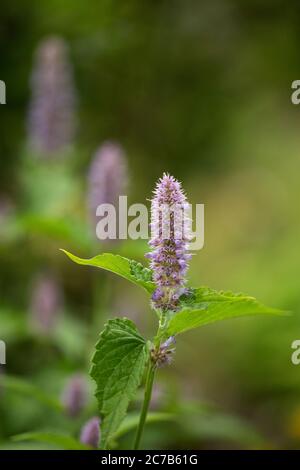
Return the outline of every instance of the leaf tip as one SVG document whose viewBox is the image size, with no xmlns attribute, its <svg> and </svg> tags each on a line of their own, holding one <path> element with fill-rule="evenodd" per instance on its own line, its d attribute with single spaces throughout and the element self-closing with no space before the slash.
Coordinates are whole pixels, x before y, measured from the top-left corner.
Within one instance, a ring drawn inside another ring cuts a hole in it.
<svg viewBox="0 0 300 470">
<path fill-rule="evenodd" d="M 60 251 L 64 253 L 65 253 L 68 257 L 70 253 L 66 250 L 62 248 L 59 248 L 59 252 Z"/>
<path fill-rule="evenodd" d="M 63 252 L 68 258 L 77 263 L 78 263 L 79 258 L 76 257 L 76 256 L 64 249 L 60 248 L 59 251 Z"/>
</svg>

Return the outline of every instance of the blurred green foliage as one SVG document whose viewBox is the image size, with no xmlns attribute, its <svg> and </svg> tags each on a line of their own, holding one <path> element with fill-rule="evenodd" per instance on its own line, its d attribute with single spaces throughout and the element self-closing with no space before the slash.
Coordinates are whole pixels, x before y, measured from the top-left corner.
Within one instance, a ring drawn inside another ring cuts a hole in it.
<svg viewBox="0 0 300 470">
<path fill-rule="evenodd" d="M 300 137 L 299 132 L 300 110 L 290 102 L 291 82 L 300 78 L 300 57 L 298 52 L 300 3 L 296 1 L 271 0 L 186 0 L 152 0 L 59 2 L 55 0 L 22 2 L 4 0 L 1 4 L 0 33 L 1 78 L 7 85 L 7 105 L 1 106 L 0 177 L 0 338 L 7 342 L 7 366 L 1 366 L 0 401 L 0 448 L 41 448 L 75 444 L 84 421 L 97 412 L 91 389 L 87 407 L 77 419 L 71 419 L 60 409 L 60 395 L 69 376 L 79 370 L 87 375 L 92 348 L 107 315 L 125 315 L 135 320 L 147 337 L 154 325 L 142 293 L 119 280 L 112 286 L 110 275 L 74 267 L 58 250 L 63 246 L 71 251 L 76 247 L 85 258 L 114 248 L 96 242 L 86 214 L 87 172 L 92 153 L 104 139 L 117 139 L 126 149 L 131 179 L 129 196 L 132 201 L 144 202 L 150 195 L 155 181 L 163 171 L 169 171 L 182 181 L 191 203 L 205 203 L 205 246 L 191 262 L 190 283 L 250 293 L 265 303 L 295 312 L 289 319 L 247 319 L 214 325 L 189 334 L 178 341 L 176 361 L 170 369 L 159 373 L 161 386 L 169 391 L 159 397 L 156 411 L 176 415 L 177 423 L 148 424 L 144 445 L 163 448 L 298 447 L 300 439 L 300 371 L 291 362 L 291 342 L 300 337 L 299 246 L 300 225 L 298 203 L 300 192 L 298 180 Z M 31 154 L 26 147 L 26 120 L 33 53 L 40 40 L 53 33 L 64 37 L 69 43 L 79 101 L 79 125 L 75 148 L 60 160 L 45 163 Z M 60 319 L 51 335 L 43 337 L 31 328 L 30 305 L 32 279 L 49 268 L 59 280 L 64 293 L 64 303 Z M 122 245 L 121 254 L 142 261 L 145 244 L 128 242 Z M 14 435 L 36 432 L 44 432 L 43 439 L 26 440 L 12 441 Z M 119 438 L 118 445 L 125 449 L 132 441 L 132 426 L 129 422 L 128 433 Z M 53 432 L 66 437 L 49 440 Z"/>
</svg>

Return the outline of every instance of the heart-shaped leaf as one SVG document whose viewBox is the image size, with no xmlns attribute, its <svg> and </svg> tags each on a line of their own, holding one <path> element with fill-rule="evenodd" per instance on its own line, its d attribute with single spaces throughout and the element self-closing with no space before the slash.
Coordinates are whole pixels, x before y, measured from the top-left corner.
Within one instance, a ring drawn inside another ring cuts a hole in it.
<svg viewBox="0 0 300 470">
<path fill-rule="evenodd" d="M 231 292 L 218 292 L 212 289 L 205 287 L 201 287 L 196 289 L 192 289 L 189 294 L 184 296 L 181 305 L 181 309 L 172 316 L 167 327 L 166 336 L 172 336 L 202 326 L 222 320 L 249 315 L 258 315 L 262 314 L 269 315 L 283 315 L 287 313 L 277 309 L 268 307 L 260 303 L 253 297 L 248 296 L 244 294 L 235 294 Z"/>
<path fill-rule="evenodd" d="M 109 253 L 104 253 L 96 256 L 90 259 L 82 259 L 72 254 L 65 250 L 61 250 L 73 261 L 78 264 L 97 267 L 114 273 L 145 289 L 148 293 L 152 293 L 156 287 L 152 281 L 152 274 L 150 270 L 134 260 L 130 260 L 122 256 Z"/>
<path fill-rule="evenodd" d="M 133 322 L 125 318 L 117 318 L 108 321 L 104 329 L 96 346 L 96 351 L 93 358 L 93 365 L 91 371 L 91 376 L 96 383 L 96 397 L 98 401 L 99 412 L 101 417 L 101 448 L 106 448 L 110 439 L 117 430 L 124 418 L 130 401 L 134 396 L 137 389 L 141 381 L 148 356 L 148 350 L 146 342 L 140 334 Z"/>
</svg>

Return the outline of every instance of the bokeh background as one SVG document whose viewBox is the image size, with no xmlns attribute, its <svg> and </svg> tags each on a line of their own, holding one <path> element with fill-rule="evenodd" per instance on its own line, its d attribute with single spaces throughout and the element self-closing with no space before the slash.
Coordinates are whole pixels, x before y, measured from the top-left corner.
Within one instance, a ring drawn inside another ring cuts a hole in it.
<svg viewBox="0 0 300 470">
<path fill-rule="evenodd" d="M 123 148 L 123 163 L 128 168 L 128 195 L 131 202 L 143 202 L 150 198 L 155 181 L 167 170 L 182 182 L 191 203 L 205 203 L 205 246 L 192 260 L 189 274 L 190 284 L 249 293 L 268 305 L 294 312 L 287 318 L 251 318 L 227 321 L 185 334 L 178 339 L 176 358 L 171 368 L 160 370 L 151 408 L 153 422 L 148 424 L 143 442 L 144 448 L 298 448 L 300 441 L 300 368 L 291 363 L 291 343 L 300 337 L 299 240 L 300 108 L 291 103 L 291 84 L 300 74 L 299 38 L 300 2 L 277 0 L 174 0 L 82 1 L 2 1 L 0 8 L 0 71 L 7 88 L 7 104 L 0 107 L 0 260 L 0 338 L 7 344 L 7 364 L 1 367 L 0 402 L 0 448 L 69 448 L 76 445 L 82 425 L 98 412 L 88 376 L 89 362 L 97 336 L 107 317 L 125 315 L 135 320 L 144 334 L 149 338 L 156 323 L 143 292 L 112 275 L 74 265 L 58 250 L 62 247 L 88 258 L 102 251 L 115 251 L 143 262 L 146 243 L 139 241 L 108 245 L 95 240 L 95 225 L 88 212 L 92 165 L 98 150 L 109 139 Z M 114 446 L 129 449 L 141 396 L 137 398 Z M 53 35 L 63 48 L 62 57 L 43 60 L 36 50 Z M 51 150 L 43 148 L 43 139 L 54 138 L 57 132 L 64 145 Z M 41 140 L 39 149 L 32 143 L 35 132 Z M 93 175 L 93 184 L 103 180 L 102 175 Z M 52 88 L 58 73 L 56 96 Z M 74 120 L 74 135 L 67 127 Z"/>
</svg>

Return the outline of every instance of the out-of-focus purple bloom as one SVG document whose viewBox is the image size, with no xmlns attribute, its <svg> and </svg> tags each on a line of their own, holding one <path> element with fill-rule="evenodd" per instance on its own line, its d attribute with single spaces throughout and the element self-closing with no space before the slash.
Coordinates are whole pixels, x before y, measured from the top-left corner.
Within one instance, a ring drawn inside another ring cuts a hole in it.
<svg viewBox="0 0 300 470">
<path fill-rule="evenodd" d="M 100 437 L 100 419 L 97 417 L 93 417 L 84 425 L 81 431 L 80 440 L 82 443 L 94 448 L 98 448 Z"/>
<path fill-rule="evenodd" d="M 121 146 L 117 143 L 107 141 L 96 152 L 91 163 L 88 175 L 88 207 L 93 223 L 96 219 L 96 211 L 98 206 L 102 204 L 111 204 L 116 207 L 120 195 L 124 195 L 127 185 L 128 180 L 127 169 L 127 162 L 125 154 Z"/>
<path fill-rule="evenodd" d="M 28 123 L 28 138 L 33 149 L 45 156 L 61 151 L 73 141 L 75 130 L 75 107 L 76 103 L 75 92 L 72 69 L 68 57 L 68 49 L 64 40 L 56 37 L 51 37 L 44 40 L 37 49 L 34 66 L 31 78 L 31 90 L 32 96 L 29 108 Z"/>
<path fill-rule="evenodd" d="M 34 282 L 31 293 L 30 311 L 31 315 L 31 320 L 33 328 L 45 334 L 50 333 L 55 326 L 60 312 L 62 308 L 63 301 L 63 297 L 61 289 L 56 279 L 50 275 L 46 274 L 38 276 Z"/>
<path fill-rule="evenodd" d="M 185 277 L 188 267 L 188 261 L 191 255 L 187 253 L 188 249 L 188 243 L 190 239 L 190 220 L 187 215 L 188 204 L 180 183 L 173 177 L 165 173 L 157 184 L 155 189 L 151 207 L 151 239 L 149 243 L 152 251 L 145 256 L 151 260 L 150 265 L 153 272 L 153 279 L 156 284 L 157 288 L 153 293 L 152 300 L 155 307 L 164 310 L 176 310 L 179 297 L 184 292 Z"/>
<path fill-rule="evenodd" d="M 62 402 L 64 407 L 66 411 L 69 416 L 74 417 L 78 416 L 86 404 L 87 400 L 87 384 L 85 378 L 81 375 L 76 374 L 71 378 L 63 391 L 62 398 Z"/>
</svg>

